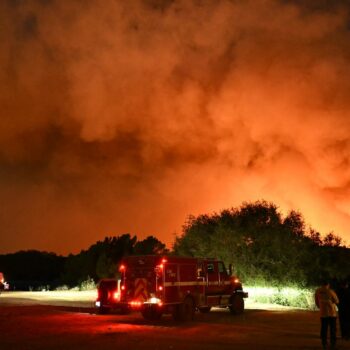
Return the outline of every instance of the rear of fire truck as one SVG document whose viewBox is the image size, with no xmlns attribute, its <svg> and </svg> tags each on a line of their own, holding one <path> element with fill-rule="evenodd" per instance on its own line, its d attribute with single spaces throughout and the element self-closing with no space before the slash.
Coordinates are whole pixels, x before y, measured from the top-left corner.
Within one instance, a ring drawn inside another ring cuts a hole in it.
<svg viewBox="0 0 350 350">
<path fill-rule="evenodd" d="M 121 274 L 120 297 L 120 305 L 127 308 L 140 311 L 145 319 L 152 320 L 159 319 L 165 310 L 164 299 L 164 287 L 163 283 L 164 269 L 167 259 L 157 256 L 132 256 L 124 259 L 119 269 Z"/>
<path fill-rule="evenodd" d="M 160 257 L 152 256 L 134 256 L 123 259 L 119 267 L 120 279 L 102 279 L 98 285 L 98 294 L 95 304 L 100 314 L 105 314 L 112 310 L 118 311 L 122 313 L 127 313 L 134 310 L 140 311 L 146 319 L 159 319 L 163 311 L 162 291 L 163 293 L 162 278 L 165 259 Z"/>
</svg>

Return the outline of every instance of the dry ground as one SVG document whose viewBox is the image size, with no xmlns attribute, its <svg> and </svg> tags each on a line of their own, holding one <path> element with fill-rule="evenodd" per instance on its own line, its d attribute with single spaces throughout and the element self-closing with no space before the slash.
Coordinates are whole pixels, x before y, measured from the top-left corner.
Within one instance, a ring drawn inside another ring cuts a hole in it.
<svg viewBox="0 0 350 350">
<path fill-rule="evenodd" d="M 197 314 L 194 322 L 179 325 L 166 315 L 161 321 L 154 323 L 144 321 L 139 313 L 133 313 L 129 315 L 119 315 L 115 314 L 104 316 L 96 315 L 92 306 L 95 293 L 48 293 L 44 292 L 24 293 L 17 292 L 0 294 L 0 349 L 94 349 L 109 349 L 144 350 L 165 349 L 178 350 L 243 349 L 320 349 L 318 312 L 287 309 L 266 310 L 251 304 L 242 316 L 233 316 L 226 310 L 215 309 L 208 314 Z M 343 342 L 339 339 L 338 344 L 340 349 L 350 349 L 350 343 Z"/>
</svg>

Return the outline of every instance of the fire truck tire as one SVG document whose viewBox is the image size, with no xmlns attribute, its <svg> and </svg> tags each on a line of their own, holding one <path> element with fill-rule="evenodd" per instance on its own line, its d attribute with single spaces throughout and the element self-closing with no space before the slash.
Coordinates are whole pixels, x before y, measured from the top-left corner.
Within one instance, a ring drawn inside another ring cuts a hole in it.
<svg viewBox="0 0 350 350">
<path fill-rule="evenodd" d="M 199 311 L 202 313 L 209 313 L 211 309 L 211 307 L 209 306 L 205 307 L 199 307 Z"/>
<path fill-rule="evenodd" d="M 187 296 L 181 304 L 177 305 L 177 306 L 174 311 L 173 316 L 174 320 L 182 322 L 190 321 L 194 319 L 195 307 L 193 299 L 191 297 Z"/>
<path fill-rule="evenodd" d="M 121 307 L 119 311 L 120 314 L 122 315 L 126 315 L 130 313 L 130 309 L 127 307 Z"/>
<path fill-rule="evenodd" d="M 105 307 L 100 307 L 98 310 L 98 314 L 103 315 L 108 314 L 110 311 L 110 309 Z"/>
<path fill-rule="evenodd" d="M 231 313 L 236 315 L 241 314 L 243 313 L 244 309 L 244 300 L 242 296 L 238 294 L 233 294 L 235 295 L 232 295 L 230 300 L 230 304 L 229 308 Z"/>
<path fill-rule="evenodd" d="M 145 320 L 152 321 L 156 321 L 160 319 L 162 315 L 162 314 L 157 308 L 152 306 L 153 307 L 148 307 L 141 312 Z"/>
</svg>

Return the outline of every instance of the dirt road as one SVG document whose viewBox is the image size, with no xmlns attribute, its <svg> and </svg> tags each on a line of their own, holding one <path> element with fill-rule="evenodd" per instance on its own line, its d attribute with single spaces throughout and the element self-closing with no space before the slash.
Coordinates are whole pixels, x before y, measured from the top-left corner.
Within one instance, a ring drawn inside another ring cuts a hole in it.
<svg viewBox="0 0 350 350">
<path fill-rule="evenodd" d="M 95 349 L 111 349 L 142 350 L 169 349 L 174 350 L 245 349 L 320 349 L 320 341 L 318 337 L 319 321 L 317 312 L 294 310 L 278 310 L 248 309 L 242 316 L 233 316 L 226 310 L 215 309 L 208 314 L 197 314 L 194 322 L 183 324 L 179 324 L 173 321 L 171 317 L 164 316 L 161 321 L 154 323 L 144 321 L 140 314 L 120 315 L 115 314 L 101 316 L 94 314 L 89 297 L 84 301 L 70 300 L 63 302 L 60 298 L 56 300 L 53 296 L 49 302 L 44 299 L 44 305 L 37 305 L 43 302 L 29 297 L 25 298 L 18 295 L 0 295 L 0 349 Z M 350 349 L 350 343 L 343 342 L 339 339 L 339 349 Z"/>
</svg>

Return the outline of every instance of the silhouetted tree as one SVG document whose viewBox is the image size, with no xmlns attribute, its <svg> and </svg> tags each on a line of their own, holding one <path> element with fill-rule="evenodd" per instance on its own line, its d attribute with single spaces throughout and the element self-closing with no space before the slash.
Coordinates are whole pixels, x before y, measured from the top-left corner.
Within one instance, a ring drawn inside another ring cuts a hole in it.
<svg viewBox="0 0 350 350">
<path fill-rule="evenodd" d="M 133 250 L 133 254 L 138 255 L 155 255 L 164 254 L 168 253 L 168 251 L 165 244 L 160 241 L 156 238 L 152 236 L 148 236 L 147 238 L 141 241 L 137 242 L 136 243 Z"/>
<path fill-rule="evenodd" d="M 329 232 L 324 238 L 322 242 L 323 245 L 326 246 L 333 247 L 337 247 L 341 246 L 342 242 L 342 239 L 338 236 L 336 236 L 333 232 Z"/>
<path fill-rule="evenodd" d="M 103 241 L 98 241 L 87 249 L 82 251 L 78 254 L 68 256 L 65 266 L 65 272 L 61 279 L 70 286 L 76 285 L 90 277 L 97 281 L 102 278 L 116 278 L 119 276 L 118 267 L 121 259 L 126 256 L 134 254 L 163 254 L 167 252 L 166 245 L 152 235 L 141 241 L 137 241 L 136 237 L 129 234 L 124 234 L 120 236 L 105 237 Z"/>
<path fill-rule="evenodd" d="M 15 253 L 0 255 L 0 270 L 4 273 L 7 280 L 10 284 L 11 288 L 22 289 L 45 287 L 56 287 L 60 282 L 60 277 L 63 270 L 65 258 L 57 255 L 53 253 L 36 251 L 37 250 L 31 250 L 27 251 L 20 251 Z"/>
<path fill-rule="evenodd" d="M 329 234 L 322 240 L 319 233 L 311 229 L 307 233 L 303 216 L 299 212 L 291 211 L 284 219 L 274 204 L 264 201 L 259 201 L 252 203 L 243 203 L 241 207 L 224 210 L 219 214 L 192 216 L 188 219 L 183 227 L 182 236 L 176 237 L 174 245 L 174 252 L 181 255 L 205 257 L 216 257 L 233 264 L 237 273 L 246 280 L 254 281 L 259 278 L 272 283 L 285 283 L 296 282 L 306 284 L 313 284 L 320 279 L 320 275 L 327 276 L 339 276 L 349 271 L 350 259 L 350 250 L 345 248 L 339 256 L 335 257 L 340 251 L 341 240 L 333 234 Z"/>
<path fill-rule="evenodd" d="M 123 256 L 126 256 L 132 254 L 134 246 L 137 240 L 136 236 L 131 237 L 130 234 L 124 234 L 117 237 L 107 237 L 102 241 L 98 241 L 87 249 L 82 251 L 78 254 L 68 256 L 65 266 L 65 272 L 62 278 L 63 282 L 71 286 L 76 285 L 89 278 L 92 278 L 96 281 L 101 278 L 112 277 L 116 277 L 118 273 L 117 265 Z"/>
</svg>

